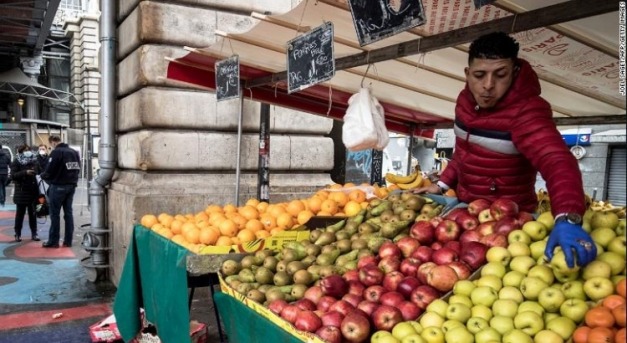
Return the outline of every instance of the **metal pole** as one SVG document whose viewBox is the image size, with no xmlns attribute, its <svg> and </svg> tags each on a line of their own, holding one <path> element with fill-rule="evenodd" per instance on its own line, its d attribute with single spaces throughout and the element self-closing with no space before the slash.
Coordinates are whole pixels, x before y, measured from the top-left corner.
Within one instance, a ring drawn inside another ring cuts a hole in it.
<svg viewBox="0 0 627 343">
<path fill-rule="evenodd" d="M 244 102 L 243 91 L 240 95 L 240 99 L 238 118 L 237 144 L 236 174 L 235 195 L 235 205 L 239 206 L 240 182 L 241 166 L 240 168 L 241 152 L 242 129 L 243 113 L 243 104 Z"/>
<path fill-rule="evenodd" d="M 411 166 L 412 158 L 412 153 L 414 145 L 414 126 L 412 125 L 410 130 L 410 134 L 408 137 L 409 141 L 408 148 L 407 171 L 407 175 L 411 175 L 413 171 Z"/>
<path fill-rule="evenodd" d="M 261 103 L 260 110 L 260 126 L 259 147 L 258 178 L 257 197 L 259 201 L 269 202 L 269 171 L 270 149 L 270 105 L 265 103 Z"/>
</svg>

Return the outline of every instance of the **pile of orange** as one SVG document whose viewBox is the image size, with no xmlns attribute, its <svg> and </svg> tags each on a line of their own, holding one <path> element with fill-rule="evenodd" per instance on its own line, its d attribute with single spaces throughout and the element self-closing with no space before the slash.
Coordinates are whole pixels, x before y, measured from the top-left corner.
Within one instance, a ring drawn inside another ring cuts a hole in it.
<svg viewBox="0 0 627 343">
<path fill-rule="evenodd" d="M 585 325 L 577 328 L 573 334 L 573 342 L 577 343 L 626 342 L 626 316 L 627 312 L 626 303 L 626 280 L 623 279 L 616 284 L 616 293 L 604 298 L 599 305 L 589 310 L 585 316 Z"/>
<path fill-rule="evenodd" d="M 254 199 L 250 199 L 242 206 L 237 207 L 231 203 L 223 206 L 215 205 L 208 205 L 203 212 L 173 215 L 162 213 L 156 216 L 152 214 L 144 215 L 140 221 L 141 225 L 195 252 L 199 251 L 205 246 L 228 246 L 266 238 L 285 230 L 289 230 L 305 224 L 314 216 L 354 216 L 367 206 L 366 193 L 359 189 L 345 190 L 341 189 L 355 185 L 332 185 L 326 190 L 319 191 L 311 197 L 306 199 L 298 199 L 283 203 L 271 204 Z"/>
</svg>

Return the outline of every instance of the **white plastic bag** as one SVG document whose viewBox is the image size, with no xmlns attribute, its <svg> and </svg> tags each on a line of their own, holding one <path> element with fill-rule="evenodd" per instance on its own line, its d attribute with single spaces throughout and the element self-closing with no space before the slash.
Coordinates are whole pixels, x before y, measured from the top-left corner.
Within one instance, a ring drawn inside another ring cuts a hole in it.
<svg viewBox="0 0 627 343">
<path fill-rule="evenodd" d="M 384 111 L 378 100 L 371 96 L 369 88 L 361 88 L 359 93 L 354 94 L 348 101 L 349 106 L 344 117 L 344 121 L 342 137 L 344 144 L 349 151 L 358 151 L 372 148 L 382 150 L 387 144 L 389 140 L 387 129 L 385 128 L 384 115 Z"/>
</svg>

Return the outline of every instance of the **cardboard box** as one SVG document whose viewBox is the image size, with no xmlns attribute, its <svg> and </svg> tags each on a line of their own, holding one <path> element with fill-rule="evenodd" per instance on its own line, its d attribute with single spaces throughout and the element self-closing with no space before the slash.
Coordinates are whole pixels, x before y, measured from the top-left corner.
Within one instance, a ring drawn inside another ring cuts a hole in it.
<svg viewBox="0 0 627 343">
<path fill-rule="evenodd" d="M 123 342 L 117 326 L 116 320 L 113 314 L 104 319 L 89 327 L 89 332 L 92 342 Z"/>
<path fill-rule="evenodd" d="M 190 335 L 191 343 L 208 343 L 208 328 L 206 324 L 191 320 L 190 325 Z M 161 343 L 160 338 L 149 328 L 144 328 L 137 338 L 131 341 L 130 343 Z"/>
</svg>

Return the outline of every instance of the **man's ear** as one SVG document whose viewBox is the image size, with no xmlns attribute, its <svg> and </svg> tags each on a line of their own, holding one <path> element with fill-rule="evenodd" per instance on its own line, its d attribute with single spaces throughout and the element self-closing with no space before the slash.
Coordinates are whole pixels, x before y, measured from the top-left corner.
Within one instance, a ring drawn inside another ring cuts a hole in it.
<svg viewBox="0 0 627 343">
<path fill-rule="evenodd" d="M 465 76 L 468 77 L 469 73 L 469 69 L 470 68 L 466 67 L 464 69 Z"/>
</svg>

